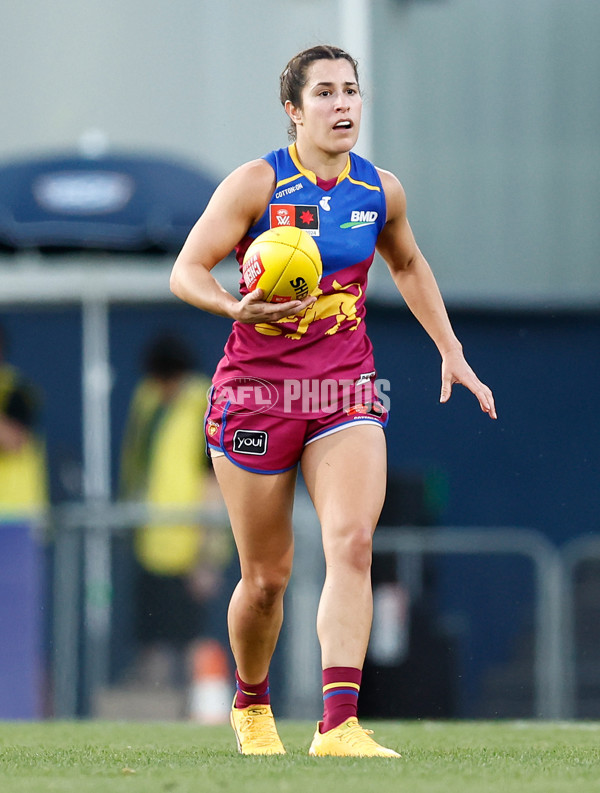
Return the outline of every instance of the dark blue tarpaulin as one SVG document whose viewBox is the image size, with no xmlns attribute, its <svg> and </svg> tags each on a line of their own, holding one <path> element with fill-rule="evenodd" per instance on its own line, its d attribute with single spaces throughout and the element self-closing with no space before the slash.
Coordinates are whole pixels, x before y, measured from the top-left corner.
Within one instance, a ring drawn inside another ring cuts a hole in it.
<svg viewBox="0 0 600 793">
<path fill-rule="evenodd" d="M 169 159 L 131 154 L 112 154 L 94 158 L 71 155 L 59 155 L 0 164 L 0 249 L 6 252 L 33 249 L 45 251 L 86 250 L 133 253 L 159 252 L 170 253 L 178 251 L 192 226 L 204 209 L 216 185 L 215 181 L 202 172 Z"/>
<path fill-rule="evenodd" d="M 0 524 L 0 719 L 31 719 L 40 718 L 42 714 L 42 616 L 40 596 L 41 580 L 41 549 L 30 528 L 26 523 Z"/>
</svg>

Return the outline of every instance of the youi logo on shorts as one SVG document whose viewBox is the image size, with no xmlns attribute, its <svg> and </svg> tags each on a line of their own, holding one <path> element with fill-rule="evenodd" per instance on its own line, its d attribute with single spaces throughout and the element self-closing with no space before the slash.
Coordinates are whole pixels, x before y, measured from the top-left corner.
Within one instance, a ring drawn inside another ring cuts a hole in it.
<svg viewBox="0 0 600 793">
<path fill-rule="evenodd" d="M 374 224 L 378 217 L 378 212 L 374 211 L 363 211 L 355 210 L 351 212 L 351 218 L 349 222 L 345 222 L 339 226 L 343 229 L 349 228 L 353 229 Z"/>
<path fill-rule="evenodd" d="M 266 452 L 268 443 L 268 432 L 260 430 L 245 430 L 241 429 L 235 431 L 233 439 L 233 453 L 263 456 Z"/>
</svg>

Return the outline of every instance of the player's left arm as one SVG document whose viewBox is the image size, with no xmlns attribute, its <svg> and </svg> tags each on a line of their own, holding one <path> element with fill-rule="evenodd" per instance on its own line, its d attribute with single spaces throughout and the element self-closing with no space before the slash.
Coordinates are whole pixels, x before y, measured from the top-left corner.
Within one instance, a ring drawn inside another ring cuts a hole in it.
<svg viewBox="0 0 600 793">
<path fill-rule="evenodd" d="M 453 330 L 437 283 L 429 265 L 417 245 L 406 215 L 406 198 L 402 186 L 395 176 L 387 171 L 379 170 L 386 199 L 387 211 L 386 223 L 378 238 L 377 249 L 386 262 L 395 283 L 411 311 L 437 346 L 442 359 L 442 383 L 440 401 L 447 402 L 450 397 L 453 385 L 458 382 L 469 389 L 478 399 L 481 409 L 493 419 L 497 417 L 492 391 L 475 374 L 465 359 L 461 345 Z"/>
</svg>

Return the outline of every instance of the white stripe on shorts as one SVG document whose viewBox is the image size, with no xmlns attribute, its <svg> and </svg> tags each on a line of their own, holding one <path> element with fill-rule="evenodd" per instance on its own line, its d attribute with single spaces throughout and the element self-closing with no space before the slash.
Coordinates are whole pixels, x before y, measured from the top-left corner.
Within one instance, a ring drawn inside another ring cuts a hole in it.
<svg viewBox="0 0 600 793">
<path fill-rule="evenodd" d="M 365 425 L 374 425 L 380 427 L 383 431 L 384 427 L 377 419 L 360 418 L 334 427 L 319 434 L 318 434 L 306 442 L 305 447 L 315 441 L 338 432 L 349 428 L 358 424 Z"/>
</svg>

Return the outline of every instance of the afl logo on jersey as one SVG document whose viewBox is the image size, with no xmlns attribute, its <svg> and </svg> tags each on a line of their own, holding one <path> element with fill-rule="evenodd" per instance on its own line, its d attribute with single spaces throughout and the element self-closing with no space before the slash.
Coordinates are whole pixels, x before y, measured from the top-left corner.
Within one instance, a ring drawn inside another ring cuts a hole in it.
<svg viewBox="0 0 600 793">
<path fill-rule="evenodd" d="M 270 222 L 270 228 L 278 228 L 283 226 L 296 227 L 303 229 L 312 236 L 319 236 L 319 208 L 315 205 L 301 205 L 271 204 L 269 208 Z"/>
<path fill-rule="evenodd" d="M 271 205 L 271 228 L 275 228 L 283 226 L 291 226 L 295 225 L 292 221 L 292 214 L 289 206 L 277 206 Z"/>
</svg>

